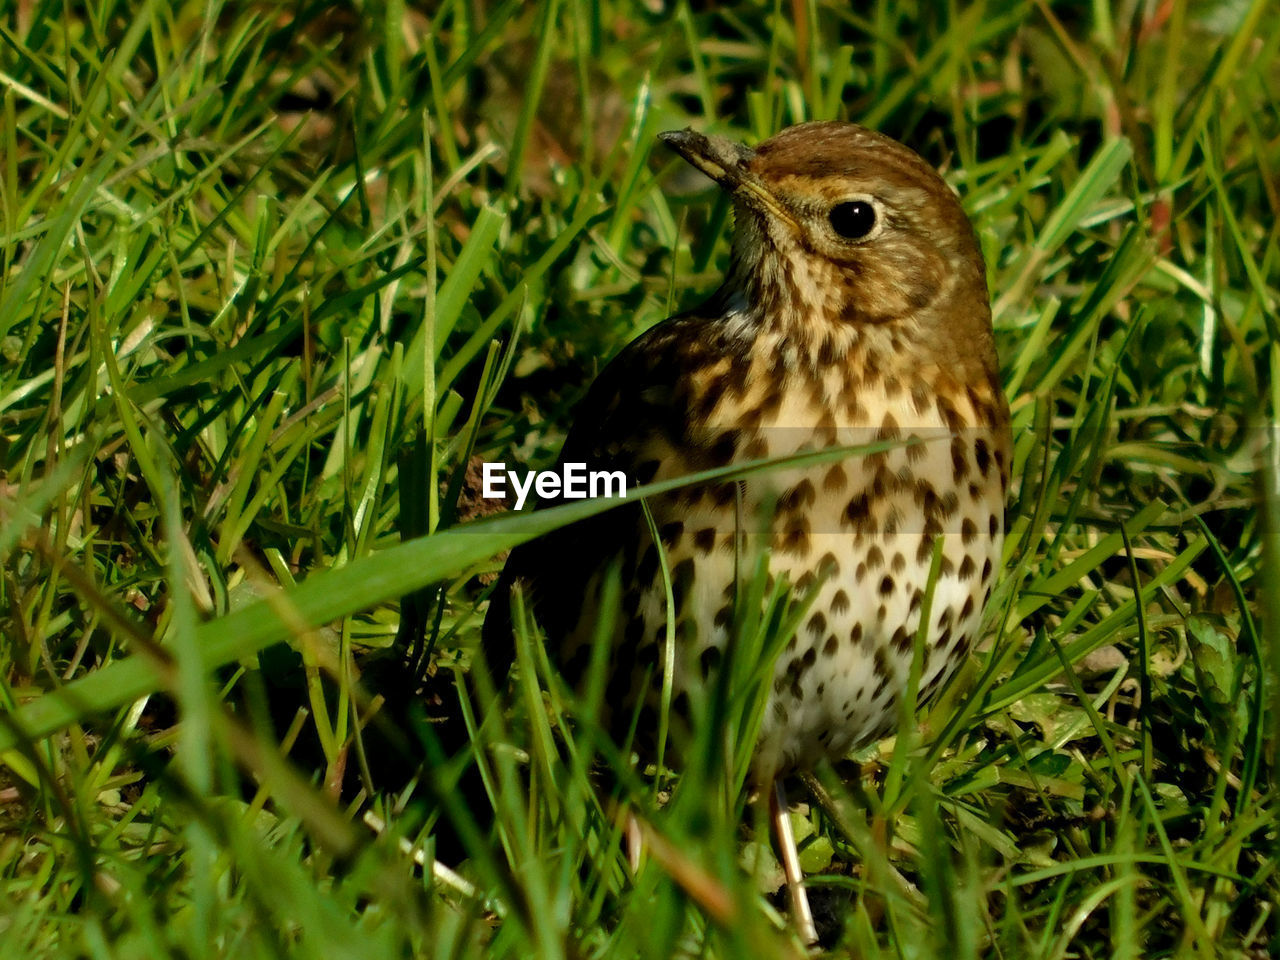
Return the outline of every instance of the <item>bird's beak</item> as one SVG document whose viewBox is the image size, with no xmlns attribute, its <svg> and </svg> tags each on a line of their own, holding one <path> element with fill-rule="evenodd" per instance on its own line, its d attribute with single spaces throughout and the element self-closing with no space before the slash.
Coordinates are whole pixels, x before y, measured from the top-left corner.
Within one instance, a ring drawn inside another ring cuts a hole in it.
<svg viewBox="0 0 1280 960">
<path fill-rule="evenodd" d="M 795 221 L 791 214 L 784 209 L 748 165 L 756 153 L 744 144 L 719 136 L 707 136 L 687 128 L 683 130 L 659 133 L 658 139 L 734 196 L 793 225 Z"/>
</svg>

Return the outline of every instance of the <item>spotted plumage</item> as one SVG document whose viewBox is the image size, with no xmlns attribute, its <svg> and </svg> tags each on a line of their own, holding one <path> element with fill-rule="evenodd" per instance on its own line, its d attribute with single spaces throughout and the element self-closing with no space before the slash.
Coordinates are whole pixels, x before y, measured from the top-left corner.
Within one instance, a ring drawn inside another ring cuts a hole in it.
<svg viewBox="0 0 1280 960">
<path fill-rule="evenodd" d="M 732 194 L 736 216 L 731 266 L 723 286 L 705 305 L 655 326 L 622 351 L 595 381 L 576 418 L 560 460 L 625 472 L 635 484 L 663 480 L 716 466 L 839 446 L 882 446 L 837 462 L 774 470 L 743 481 L 696 486 L 652 499 L 650 506 L 671 576 L 677 629 L 676 692 L 686 690 L 718 667 L 731 632 L 736 555 L 763 548 L 771 577 L 785 576 L 797 594 L 815 590 L 810 612 L 778 659 L 754 762 L 761 783 L 869 742 L 893 729 L 918 636 L 923 638 L 922 693 L 935 691 L 973 646 L 1000 559 L 1009 457 L 1008 412 L 998 379 L 983 264 L 974 233 L 956 197 L 930 166 L 900 143 L 849 123 L 813 123 L 793 127 L 751 149 L 684 130 L 663 139 Z M 659 552 L 640 509 L 629 506 L 572 526 L 512 553 L 486 625 L 486 645 L 496 651 L 509 641 L 506 590 L 521 582 L 560 662 L 573 673 L 593 637 L 600 584 L 611 564 L 620 569 L 624 593 L 606 704 L 625 708 L 650 695 L 668 619 Z M 940 543 L 939 574 L 931 596 L 929 624 L 921 624 L 936 541 Z"/>
</svg>

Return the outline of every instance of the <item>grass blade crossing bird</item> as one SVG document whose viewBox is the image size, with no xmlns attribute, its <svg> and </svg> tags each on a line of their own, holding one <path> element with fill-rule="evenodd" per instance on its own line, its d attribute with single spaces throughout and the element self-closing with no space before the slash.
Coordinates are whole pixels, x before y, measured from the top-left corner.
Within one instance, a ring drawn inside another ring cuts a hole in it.
<svg viewBox="0 0 1280 960">
<path fill-rule="evenodd" d="M 741 548 L 741 517 L 765 514 L 761 526 L 746 532 L 767 551 L 769 572 L 813 600 L 801 627 L 778 657 L 752 767 L 755 784 L 769 795 L 797 921 L 806 940 L 815 938 L 788 824 L 780 777 L 884 737 L 895 727 L 919 635 L 924 638 L 919 693 L 925 699 L 957 668 L 974 643 L 1000 562 L 1010 450 L 1009 414 L 999 381 L 984 266 L 975 234 L 955 194 L 925 160 L 889 137 L 846 122 L 814 122 L 788 128 L 754 148 L 689 130 L 665 133 L 659 139 L 731 194 L 735 218 L 730 268 L 721 288 L 703 306 L 660 323 L 626 347 L 595 380 L 572 425 L 560 461 L 625 472 L 633 484 L 684 475 L 715 466 L 827 447 L 901 440 L 899 445 L 836 462 L 754 474 L 739 484 L 705 484 L 653 499 L 650 506 L 671 573 L 677 643 L 674 688 L 678 695 L 715 672 L 731 639 L 736 551 Z M 623 598 L 605 701 L 621 711 L 652 697 L 667 626 L 667 594 L 648 519 L 628 505 L 517 548 L 506 565 L 484 627 L 489 657 L 511 645 L 509 588 L 519 581 L 569 680 L 581 676 L 589 653 L 604 572 L 611 564 L 621 571 Z M 941 553 L 928 624 L 920 624 L 938 537 Z"/>
</svg>

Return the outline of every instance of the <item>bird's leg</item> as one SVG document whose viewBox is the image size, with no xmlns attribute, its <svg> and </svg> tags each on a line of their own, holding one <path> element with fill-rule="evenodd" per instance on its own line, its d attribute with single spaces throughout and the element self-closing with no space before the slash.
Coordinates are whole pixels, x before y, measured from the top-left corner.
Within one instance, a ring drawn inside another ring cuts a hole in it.
<svg viewBox="0 0 1280 960">
<path fill-rule="evenodd" d="M 625 817 L 625 839 L 629 865 L 633 876 L 639 873 L 641 858 L 644 848 L 643 837 L 639 821 L 633 809 L 627 809 Z"/>
<path fill-rule="evenodd" d="M 803 885 L 798 852 L 788 816 L 788 803 L 781 778 L 774 780 L 770 798 L 770 811 L 791 903 L 794 920 L 806 945 L 817 944 L 818 938 L 806 890 Z"/>
</svg>

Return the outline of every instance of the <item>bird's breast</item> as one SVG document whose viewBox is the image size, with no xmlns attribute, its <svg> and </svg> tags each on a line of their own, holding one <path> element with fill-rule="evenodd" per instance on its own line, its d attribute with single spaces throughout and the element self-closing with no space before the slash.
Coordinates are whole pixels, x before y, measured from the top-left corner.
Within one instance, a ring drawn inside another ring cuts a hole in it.
<svg viewBox="0 0 1280 960">
<path fill-rule="evenodd" d="M 823 756 L 838 756 L 891 730 L 917 654 L 918 690 L 926 697 L 951 674 L 974 642 L 1000 560 L 1003 531 L 1005 444 L 998 397 L 991 387 L 960 384 L 938 370 L 898 371 L 866 361 L 815 373 L 769 369 L 768 353 L 758 353 L 747 364 L 717 361 L 685 393 L 691 406 L 683 436 L 655 435 L 644 453 L 657 481 L 724 464 L 784 459 L 815 452 L 834 454 L 819 461 L 767 466 L 738 483 L 703 483 L 651 500 L 650 510 L 661 544 L 654 544 L 646 518 L 637 520 L 635 548 L 624 551 L 625 620 L 609 699 L 620 704 L 655 695 L 668 639 L 674 644 L 676 700 L 712 676 L 733 636 L 739 579 L 763 553 L 769 580 L 789 582 L 794 604 L 809 604 L 796 632 L 785 640 L 775 665 L 757 758 L 760 774 L 808 765 Z M 568 646 L 582 655 L 595 623 L 587 614 Z"/>
</svg>

